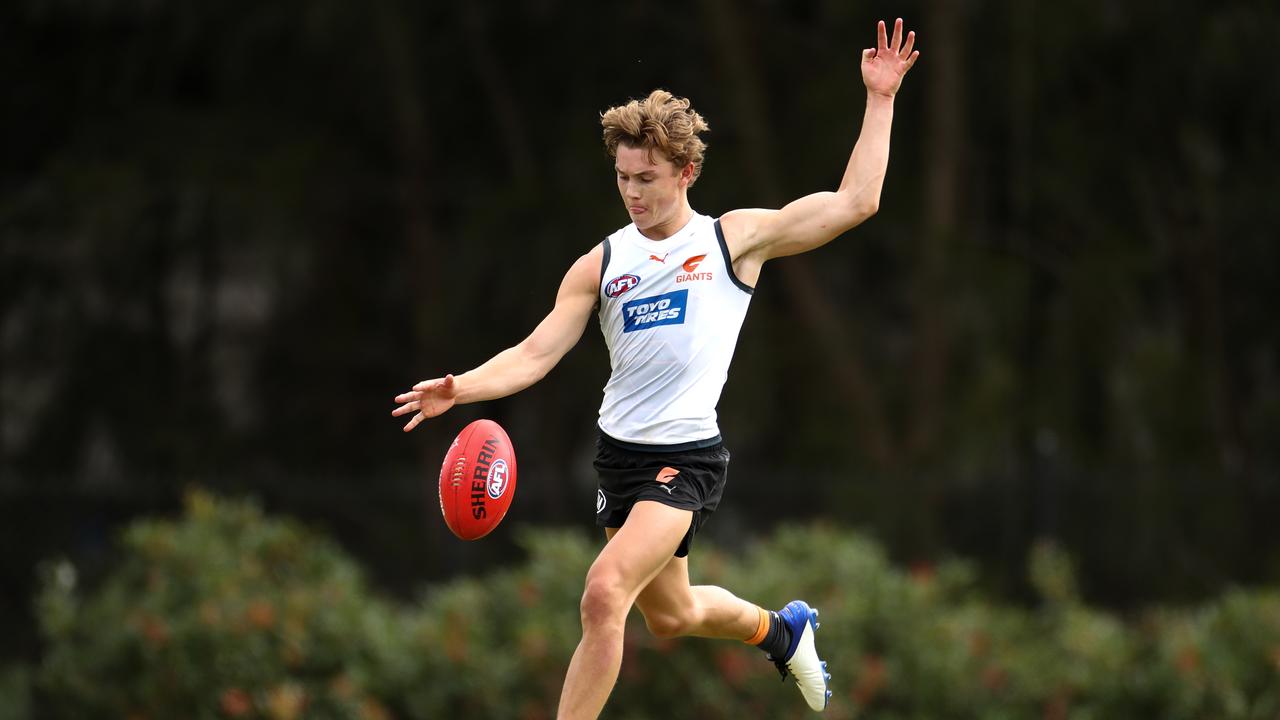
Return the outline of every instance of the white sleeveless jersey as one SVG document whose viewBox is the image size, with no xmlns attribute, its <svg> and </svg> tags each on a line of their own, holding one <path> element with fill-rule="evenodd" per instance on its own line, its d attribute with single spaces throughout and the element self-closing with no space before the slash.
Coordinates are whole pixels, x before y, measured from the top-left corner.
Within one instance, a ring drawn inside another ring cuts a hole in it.
<svg viewBox="0 0 1280 720">
<path fill-rule="evenodd" d="M 600 293 L 599 324 L 610 354 L 612 374 L 605 388 L 599 421 L 600 429 L 611 439 L 648 448 L 685 449 L 713 444 L 719 440 L 716 408 L 753 290 L 733 274 L 728 250 L 718 220 L 696 213 L 679 232 L 660 242 L 643 237 L 633 223 L 617 231 L 605 241 Z"/>
</svg>

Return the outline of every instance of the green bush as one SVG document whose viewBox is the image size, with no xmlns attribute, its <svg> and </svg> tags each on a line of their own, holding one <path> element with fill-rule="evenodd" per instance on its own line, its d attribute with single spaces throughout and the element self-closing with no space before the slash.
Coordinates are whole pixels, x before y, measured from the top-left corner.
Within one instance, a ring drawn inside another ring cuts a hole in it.
<svg viewBox="0 0 1280 720">
<path fill-rule="evenodd" d="M 0 720 L 26 720 L 31 717 L 31 703 L 29 674 L 26 668 L 19 666 L 0 667 Z"/>
<path fill-rule="evenodd" d="M 33 697 L 49 717 L 440 718 L 538 720 L 553 718 L 563 674 L 579 636 L 577 606 L 583 579 L 600 541 L 580 534 L 544 531 L 521 533 L 527 559 L 518 567 L 430 588 L 416 605 L 394 604 L 371 593 L 353 562 L 328 540 L 291 522 L 267 518 L 252 505 L 194 494 L 181 522 L 138 522 L 125 534 L 120 564 L 101 586 L 81 594 L 68 563 L 47 565 L 37 605 L 45 644 L 43 663 L 28 676 L 17 670 L 0 676 L 0 699 Z M 835 720 L 855 718 L 1207 718 L 1272 719 L 1280 717 L 1280 594 L 1236 590 L 1198 610 L 1155 610 L 1129 622 L 1082 605 L 1069 558 L 1050 544 L 1035 548 L 1028 570 L 1044 601 L 1034 610 L 995 604 L 980 594 L 972 566 L 956 561 L 905 572 L 893 567 L 876 544 L 847 530 L 792 526 L 732 557 L 702 544 L 692 560 L 694 581 L 725 585 L 741 596 L 774 608 L 801 596 L 823 611 L 819 647 L 831 666 L 835 694 L 826 716 Z M 621 676 L 605 718 L 689 720 L 810 717 L 793 686 L 783 683 L 758 651 L 741 643 L 653 639 L 633 614 Z"/>
<path fill-rule="evenodd" d="M 264 717 L 379 717 L 387 714 L 373 690 L 399 670 L 399 662 L 408 652 L 400 630 L 408 621 L 402 611 L 370 595 L 354 563 L 331 542 L 290 522 L 265 518 L 253 505 L 218 501 L 204 494 L 192 494 L 183 522 L 142 521 L 126 530 L 121 563 L 100 587 L 81 599 L 74 569 L 64 561 L 46 566 L 37 609 L 46 646 L 35 687 L 53 717 L 185 718 Z"/>
</svg>

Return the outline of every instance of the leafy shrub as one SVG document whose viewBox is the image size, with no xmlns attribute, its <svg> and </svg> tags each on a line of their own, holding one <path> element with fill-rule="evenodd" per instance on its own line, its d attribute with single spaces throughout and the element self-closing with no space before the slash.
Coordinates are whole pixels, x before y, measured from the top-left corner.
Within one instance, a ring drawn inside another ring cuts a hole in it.
<svg viewBox="0 0 1280 720">
<path fill-rule="evenodd" d="M 26 668 L 19 666 L 0 667 L 0 720 L 25 720 L 31 716 L 31 706 L 29 673 Z"/>
<path fill-rule="evenodd" d="M 381 717 L 388 714 L 370 689 L 397 670 L 394 660 L 404 656 L 400 629 L 406 623 L 399 610 L 369 594 L 354 563 L 331 542 L 289 521 L 269 520 L 250 504 L 223 502 L 199 493 L 191 495 L 183 522 L 141 521 L 124 533 L 122 562 L 100 587 L 82 599 L 77 592 L 74 568 L 64 562 L 47 566 L 36 607 L 47 646 L 37 680 L 39 695 L 54 717 L 208 718 L 229 717 Z"/>
<path fill-rule="evenodd" d="M 565 668 L 579 636 L 577 607 L 584 575 L 600 544 L 574 532 L 522 532 L 527 560 L 517 567 L 430 588 L 415 605 L 394 604 L 371 593 L 353 562 L 326 539 L 289 521 L 266 518 L 253 505 L 193 494 L 181 522 L 138 522 L 125 533 L 121 563 L 102 585 L 81 597 L 70 564 L 47 565 L 37 606 L 47 649 L 32 678 L 36 698 L 50 717 L 439 718 L 542 720 L 553 717 Z M 973 568 L 957 560 L 906 572 L 892 567 L 877 544 L 846 530 L 792 526 L 732 557 L 702 544 L 692 560 L 694 581 L 724 585 L 743 597 L 774 608 L 801 596 L 823 611 L 819 647 L 831 665 L 835 695 L 826 716 L 834 720 L 932 718 L 1280 718 L 1280 594 L 1234 590 L 1197 611 L 1155 610 L 1130 623 L 1085 606 L 1078 597 L 1070 558 L 1049 544 L 1033 551 L 1030 573 L 1044 600 L 1036 610 L 993 604 L 978 591 Z M 654 639 L 633 613 L 620 680 L 604 717 L 624 719 L 698 720 L 811 717 L 792 685 L 783 683 L 758 651 L 741 643 Z M 0 696 L 26 697 L 26 680 L 19 672 L 0 684 Z"/>
</svg>

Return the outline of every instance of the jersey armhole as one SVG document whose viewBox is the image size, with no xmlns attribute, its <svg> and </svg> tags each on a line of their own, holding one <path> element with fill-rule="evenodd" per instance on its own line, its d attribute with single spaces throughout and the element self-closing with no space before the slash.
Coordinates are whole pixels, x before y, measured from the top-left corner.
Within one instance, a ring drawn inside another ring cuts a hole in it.
<svg viewBox="0 0 1280 720">
<path fill-rule="evenodd" d="M 717 218 L 714 223 L 714 227 L 717 239 L 729 277 L 738 288 L 744 292 L 750 295 L 754 293 L 754 288 L 742 282 L 737 276 L 733 269 L 732 260 L 721 225 L 720 219 Z M 606 259 L 608 256 L 608 249 L 606 244 Z"/>
<path fill-rule="evenodd" d="M 603 285 L 605 281 L 607 270 L 611 257 L 611 246 L 609 238 L 606 237 L 602 243 L 603 249 L 600 276 L 597 287 L 596 307 L 598 308 L 602 306 Z"/>
<path fill-rule="evenodd" d="M 609 238 L 605 238 L 602 243 L 603 247 L 599 285 L 602 290 L 605 280 L 608 267 L 611 259 L 611 244 Z"/>
</svg>

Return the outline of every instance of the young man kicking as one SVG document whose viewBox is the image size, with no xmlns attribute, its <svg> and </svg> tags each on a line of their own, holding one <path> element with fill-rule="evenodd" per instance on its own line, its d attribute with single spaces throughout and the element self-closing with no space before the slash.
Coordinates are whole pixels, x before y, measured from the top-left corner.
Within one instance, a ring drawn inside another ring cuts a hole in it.
<svg viewBox="0 0 1280 720">
<path fill-rule="evenodd" d="M 660 90 L 602 114 L 605 146 L 614 159 L 617 187 L 632 222 L 577 259 L 564 277 L 552 310 L 529 337 L 467 373 L 423 381 L 396 398 L 395 416 L 410 415 L 405 432 L 458 404 L 504 397 L 536 383 L 576 344 L 596 309 L 613 368 L 601 405 L 595 467 L 598 473 L 597 520 L 609 538 L 587 574 L 581 605 L 583 635 L 568 668 L 558 711 L 561 720 L 598 718 L 615 684 L 621 664 L 625 620 L 633 605 L 639 608 L 649 629 L 659 637 L 695 636 L 745 641 L 762 648 L 783 673 L 794 677 L 808 706 L 817 712 L 826 708 L 829 676 L 814 646 L 818 612 L 799 599 L 772 613 L 717 587 L 690 584 L 687 555 L 695 534 L 721 500 L 729 459 L 718 429 L 715 410 L 755 283 L 766 261 L 818 248 L 876 213 L 888 161 L 894 95 L 919 54 L 898 19 L 889 38 L 883 21 L 877 27 L 877 48 L 862 51 L 861 74 L 868 93 L 863 125 L 838 190 L 801 197 L 779 210 L 747 209 L 730 211 L 717 220 L 692 211 L 687 194 L 702 170 L 704 145 L 697 135 L 709 128 L 687 101 Z"/>
</svg>

